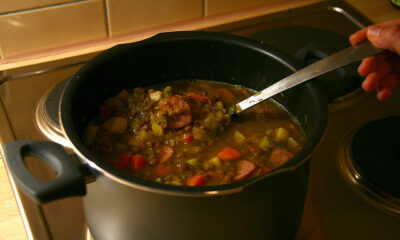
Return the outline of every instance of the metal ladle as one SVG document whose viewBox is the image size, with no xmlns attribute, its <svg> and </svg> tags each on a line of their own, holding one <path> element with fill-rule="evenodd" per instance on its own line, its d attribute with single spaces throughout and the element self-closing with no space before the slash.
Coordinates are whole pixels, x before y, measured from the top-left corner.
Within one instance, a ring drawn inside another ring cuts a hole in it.
<svg viewBox="0 0 400 240">
<path fill-rule="evenodd" d="M 243 111 L 275 95 L 295 86 L 321 75 L 330 71 L 344 66 L 367 57 L 371 56 L 383 51 L 373 46 L 368 40 L 357 45 L 349 47 L 312 64 L 284 78 L 261 91 L 242 101 L 236 104 L 232 114 L 238 114 Z"/>
</svg>

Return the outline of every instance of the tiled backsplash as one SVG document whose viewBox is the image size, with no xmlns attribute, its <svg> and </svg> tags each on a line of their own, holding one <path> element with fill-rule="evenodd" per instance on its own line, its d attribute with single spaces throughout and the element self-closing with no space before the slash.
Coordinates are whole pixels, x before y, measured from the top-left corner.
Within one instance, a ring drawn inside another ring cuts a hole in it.
<svg viewBox="0 0 400 240">
<path fill-rule="evenodd" d="M 90 41 L 107 37 L 107 33 L 103 0 L 93 0 L 89 1 L 85 1 L 72 4 L 60 5 L 44 8 L 35 9 L 31 11 L 26 11 L 0 16 L 0 53 L 2 58 L 47 49 L 78 43 L 82 41 Z"/>
<path fill-rule="evenodd" d="M 282 0 L 38 0 L 34 1 L 16 0 L 0 0 L 0 58 L 6 58 L 65 46 L 110 38 L 148 29 L 159 26 L 196 19 L 203 19 L 220 14 L 225 14 L 237 10 L 282 2 Z M 297 0 L 285 0 L 289 2 Z"/>
<path fill-rule="evenodd" d="M 208 16 L 222 13 L 226 13 L 230 11 L 238 10 L 244 8 L 254 7 L 268 3 L 269 4 L 280 2 L 282 2 L 282 0 L 204 0 L 206 5 L 206 10 L 205 12 Z"/>
<path fill-rule="evenodd" d="M 109 36 L 115 36 L 145 29 L 161 25 L 183 21 L 195 18 L 199 18 L 203 17 L 203 0 L 157 0 L 159 1 L 151 0 L 128 0 L 124 1 L 118 0 L 105 0 L 108 16 Z"/>
<path fill-rule="evenodd" d="M 31 10 L 37 8 L 46 7 L 54 5 L 72 2 L 78 2 L 83 0 L 28 0 L 30 1 L 24 0 L 0 0 L 0 14 L 18 12 L 16 11 Z"/>
</svg>

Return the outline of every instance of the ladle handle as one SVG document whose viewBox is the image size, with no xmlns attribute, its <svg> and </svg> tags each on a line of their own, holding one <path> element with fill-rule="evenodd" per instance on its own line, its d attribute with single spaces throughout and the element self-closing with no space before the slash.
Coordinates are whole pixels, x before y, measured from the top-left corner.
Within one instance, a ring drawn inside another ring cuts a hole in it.
<svg viewBox="0 0 400 240">
<path fill-rule="evenodd" d="M 328 72 L 333 70 L 376 54 L 384 50 L 374 47 L 368 40 L 362 43 L 345 49 L 333 54 L 302 69 L 286 77 L 263 90 L 244 100 L 236 104 L 235 112 L 238 113 L 247 109 L 275 95 L 302 83 Z"/>
</svg>

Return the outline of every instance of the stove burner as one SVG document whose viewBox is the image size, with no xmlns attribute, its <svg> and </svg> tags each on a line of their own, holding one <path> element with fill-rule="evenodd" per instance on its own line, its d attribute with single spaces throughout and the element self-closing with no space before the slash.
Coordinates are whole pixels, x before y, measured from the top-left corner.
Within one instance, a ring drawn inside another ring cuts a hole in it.
<svg viewBox="0 0 400 240">
<path fill-rule="evenodd" d="M 364 125 L 357 130 L 352 137 L 351 143 L 347 147 L 347 156 L 342 164 L 345 174 L 368 201 L 379 207 L 400 214 L 400 138 L 400 116 L 392 116 L 370 122 Z"/>
<path fill-rule="evenodd" d="M 47 94 L 43 97 L 42 97 L 37 106 L 36 111 L 36 121 L 39 127 L 43 134 L 51 140 L 56 142 L 66 147 L 71 148 L 71 144 L 65 138 L 59 122 L 59 104 L 64 90 L 69 78 L 59 83 Z"/>
</svg>

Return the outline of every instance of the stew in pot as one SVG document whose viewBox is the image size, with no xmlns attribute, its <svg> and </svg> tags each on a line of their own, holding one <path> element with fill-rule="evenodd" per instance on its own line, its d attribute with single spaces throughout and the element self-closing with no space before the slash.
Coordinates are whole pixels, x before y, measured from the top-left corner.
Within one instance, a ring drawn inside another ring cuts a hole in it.
<svg viewBox="0 0 400 240">
<path fill-rule="evenodd" d="M 141 178 L 166 184 L 196 186 L 225 184 L 266 173 L 282 165 L 300 151 L 306 139 L 304 133 L 295 119 L 283 107 L 273 100 L 268 100 L 232 118 L 227 113 L 230 107 L 255 93 L 243 87 L 202 80 L 182 80 L 148 88 L 139 87 L 128 90 L 122 90 L 117 96 L 107 99 L 100 108 L 98 116 L 90 123 L 85 134 L 85 142 L 98 157 L 116 168 Z"/>
</svg>

